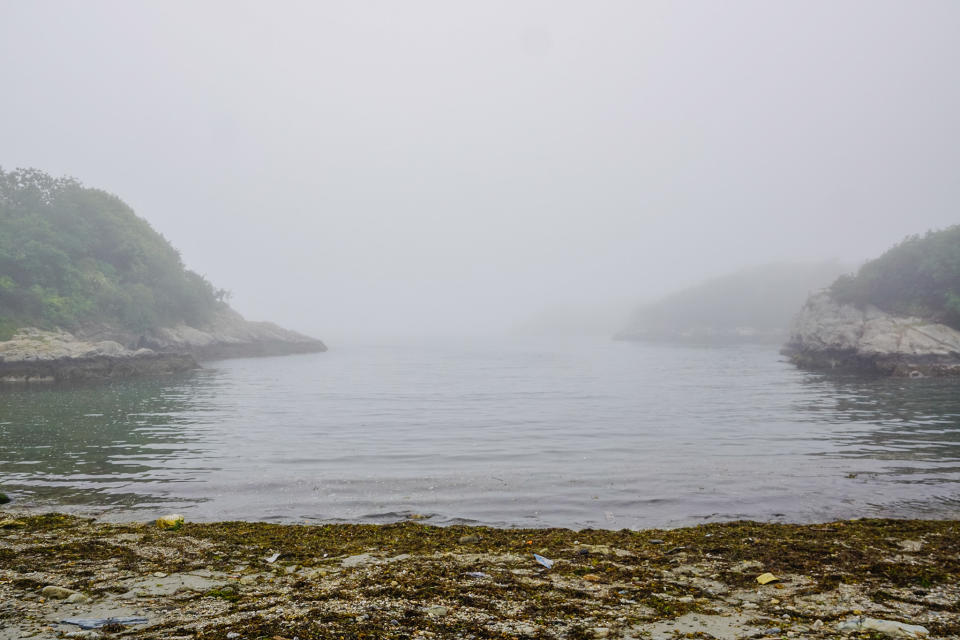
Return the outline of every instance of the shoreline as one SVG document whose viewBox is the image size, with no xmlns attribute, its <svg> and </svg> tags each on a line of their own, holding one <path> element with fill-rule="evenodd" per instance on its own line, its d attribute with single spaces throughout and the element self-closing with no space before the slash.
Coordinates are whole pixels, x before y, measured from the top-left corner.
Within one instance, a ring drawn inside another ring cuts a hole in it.
<svg viewBox="0 0 960 640">
<path fill-rule="evenodd" d="M 715 637 L 833 638 L 854 630 L 869 631 L 872 619 L 889 621 L 887 628 L 903 631 L 903 624 L 923 625 L 934 639 L 960 635 L 960 520 L 855 520 L 809 525 L 728 522 L 665 530 L 502 529 L 459 525 L 436 527 L 414 522 L 380 525 L 342 524 L 303 525 L 256 522 L 189 522 L 171 531 L 150 523 L 113 523 L 54 513 L 39 515 L 0 509 L 0 638 L 59 638 L 81 627 L 58 623 L 65 618 L 143 617 L 146 624 L 117 625 L 69 637 L 192 638 L 205 639 L 278 638 L 628 638 Z M 779 580 L 761 586 L 756 577 L 772 572 Z M 549 569 L 535 560 L 534 553 L 554 562 Z"/>
</svg>

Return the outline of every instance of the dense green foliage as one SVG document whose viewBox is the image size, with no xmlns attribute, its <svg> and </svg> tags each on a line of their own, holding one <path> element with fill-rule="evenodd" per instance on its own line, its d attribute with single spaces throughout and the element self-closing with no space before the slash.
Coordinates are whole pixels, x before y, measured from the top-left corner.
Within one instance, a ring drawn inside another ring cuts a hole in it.
<svg viewBox="0 0 960 640">
<path fill-rule="evenodd" d="M 224 292 L 216 289 L 201 276 L 185 268 L 177 251 L 115 195 L 85 187 L 71 178 L 54 178 L 38 170 L 23 169 L 7 172 L 0 169 L 0 339 L 6 338 L 15 327 L 26 325 L 75 329 L 88 323 L 103 322 L 137 331 L 181 322 L 201 323 L 223 304 Z"/>
<path fill-rule="evenodd" d="M 929 232 L 924 236 L 911 236 L 876 259 L 864 264 L 856 275 L 840 277 L 832 286 L 832 294 L 837 301 L 861 305 L 871 304 L 889 313 L 916 316 L 940 322 L 960 329 L 960 224 L 943 230 Z"/>
</svg>

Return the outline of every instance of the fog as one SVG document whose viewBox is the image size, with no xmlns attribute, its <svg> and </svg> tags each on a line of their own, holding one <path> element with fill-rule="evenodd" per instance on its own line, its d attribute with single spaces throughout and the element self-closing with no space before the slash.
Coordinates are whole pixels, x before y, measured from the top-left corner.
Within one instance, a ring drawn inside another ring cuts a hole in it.
<svg viewBox="0 0 960 640">
<path fill-rule="evenodd" d="M 960 4 L 952 2 L 439 2 L 0 2 L 0 166 L 35 166 L 118 194 L 180 249 L 187 265 L 233 293 L 233 305 L 252 319 L 270 319 L 336 343 L 359 336 L 497 334 L 555 306 L 608 309 L 629 300 L 638 302 L 746 265 L 785 260 L 864 260 L 910 234 L 956 223 L 960 188 L 960 38 Z"/>
</svg>

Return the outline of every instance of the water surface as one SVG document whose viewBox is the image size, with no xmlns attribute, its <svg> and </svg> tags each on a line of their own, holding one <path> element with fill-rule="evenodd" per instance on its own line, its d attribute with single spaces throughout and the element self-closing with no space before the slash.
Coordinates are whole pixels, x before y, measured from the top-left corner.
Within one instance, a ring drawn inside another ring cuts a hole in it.
<svg viewBox="0 0 960 640">
<path fill-rule="evenodd" d="M 22 503 L 130 519 L 178 510 L 193 519 L 385 522 L 421 513 L 437 524 L 464 522 L 504 526 L 651 527 L 734 519 L 813 521 L 862 516 L 960 517 L 960 381 L 881 379 L 799 372 L 768 346 L 692 347 L 603 341 L 464 341 L 342 346 L 324 354 L 220 361 L 184 377 L 65 387 L 0 390 L 0 486 Z"/>
</svg>

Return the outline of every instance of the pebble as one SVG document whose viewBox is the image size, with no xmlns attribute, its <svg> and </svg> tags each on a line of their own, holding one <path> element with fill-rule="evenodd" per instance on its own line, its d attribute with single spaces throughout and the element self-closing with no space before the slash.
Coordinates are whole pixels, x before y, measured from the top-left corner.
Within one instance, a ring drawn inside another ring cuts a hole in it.
<svg viewBox="0 0 960 640">
<path fill-rule="evenodd" d="M 764 629 L 763 633 L 765 634 L 763 635 L 778 635 L 781 633 L 781 629 L 778 627 L 770 627 L 765 629 Z"/>
<path fill-rule="evenodd" d="M 102 635 L 96 631 L 92 630 L 81 630 L 67 633 L 65 637 L 67 638 L 71 638 L 87 640 L 97 640 L 103 637 Z"/>
<path fill-rule="evenodd" d="M 66 588 L 54 585 L 48 585 L 41 590 L 41 593 L 44 597 L 56 599 L 66 599 L 78 592 Z"/>
<path fill-rule="evenodd" d="M 470 535 L 465 535 L 459 538 L 459 544 L 472 544 L 480 542 L 480 536 L 472 534 Z"/>
<path fill-rule="evenodd" d="M 90 597 L 82 593 L 76 592 L 67 597 L 66 600 L 67 603 L 76 604 L 86 604 L 92 601 Z"/>
<path fill-rule="evenodd" d="M 811 628 L 817 630 L 823 627 L 824 623 L 821 619 L 817 619 L 812 625 Z"/>
<path fill-rule="evenodd" d="M 236 632 L 229 632 L 225 635 L 228 640 L 232 640 L 236 638 L 239 638 L 241 634 L 240 634 Z"/>
<path fill-rule="evenodd" d="M 428 615 L 436 617 L 442 617 L 447 615 L 448 611 L 447 607 L 441 606 L 431 606 L 425 608 L 424 612 Z"/>
<path fill-rule="evenodd" d="M 594 637 L 599 638 L 604 638 L 608 637 L 610 633 L 610 629 L 603 627 L 597 627 L 593 629 L 593 633 Z"/>
</svg>

